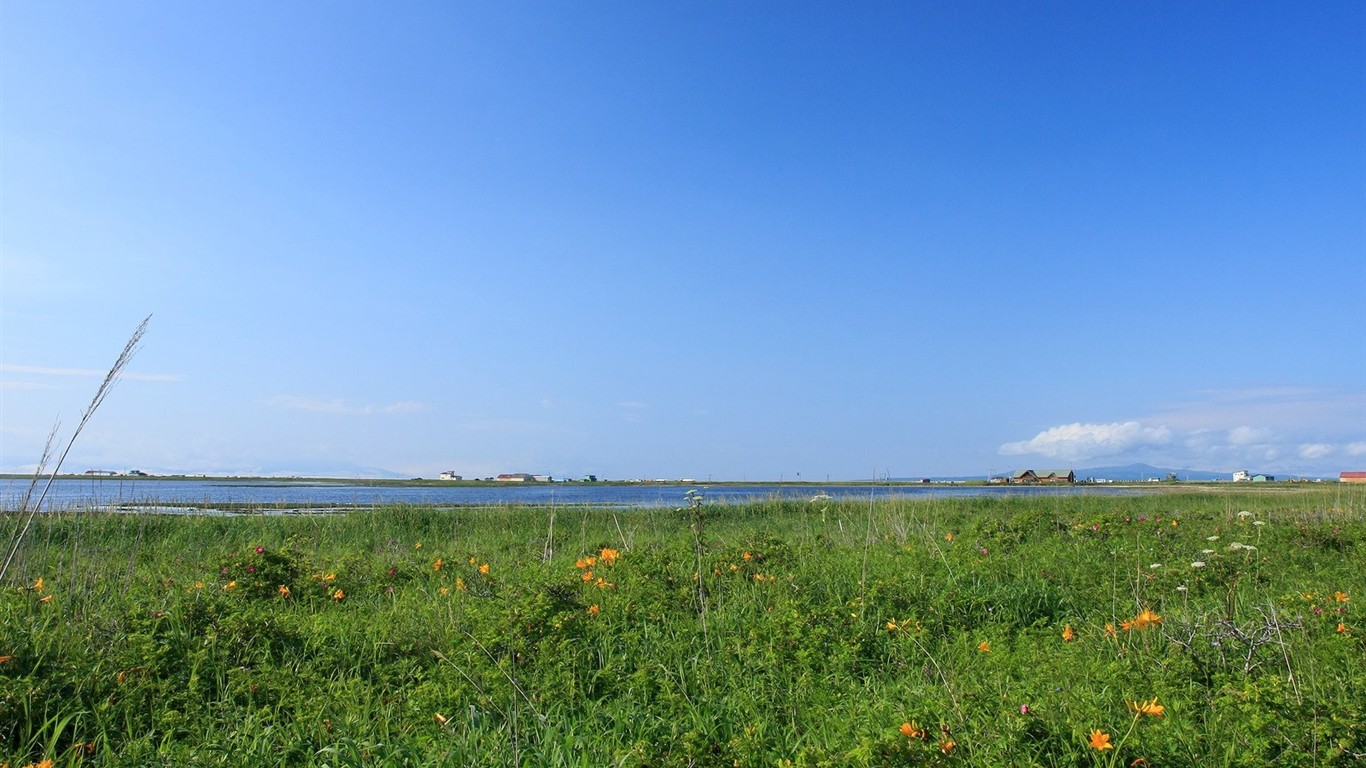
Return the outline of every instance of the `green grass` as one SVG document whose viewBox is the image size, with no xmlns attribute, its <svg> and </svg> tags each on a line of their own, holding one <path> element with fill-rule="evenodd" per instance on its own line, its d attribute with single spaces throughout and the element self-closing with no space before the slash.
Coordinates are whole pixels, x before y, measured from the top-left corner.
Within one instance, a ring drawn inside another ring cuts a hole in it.
<svg viewBox="0 0 1366 768">
<path fill-rule="evenodd" d="M 42 516 L 34 523 L 0 603 L 0 721 L 0 763 L 17 768 L 49 757 L 59 765 L 833 766 L 1130 764 L 1228 766 L 1361 764 L 1366 749 L 1366 631 L 1358 601 L 1366 600 L 1366 491 L 1334 487 L 1283 492 L 859 502 L 779 502 L 703 510 L 702 621 L 690 511 L 398 508 L 336 516 L 196 518 L 83 514 Z M 1134 716 L 1125 703 L 1158 698 L 1165 717 Z M 1163 619 L 1145 630 L 1121 627 L 1147 607 Z M 1091 730 L 1106 731 L 1118 749 L 1102 752 L 1087 747 Z M 620 552 L 616 563 L 576 564 L 606 548 Z M 928 731 L 923 740 L 898 731 L 908 721 Z"/>
</svg>

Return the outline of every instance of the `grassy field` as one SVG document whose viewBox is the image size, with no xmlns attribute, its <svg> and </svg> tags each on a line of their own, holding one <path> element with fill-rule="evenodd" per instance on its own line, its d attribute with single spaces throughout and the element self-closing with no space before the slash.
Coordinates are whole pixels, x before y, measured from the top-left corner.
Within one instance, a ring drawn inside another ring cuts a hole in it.
<svg viewBox="0 0 1366 768">
<path fill-rule="evenodd" d="M 812 501 L 648 511 L 400 508 L 335 516 L 198 518 L 65 514 L 38 517 L 0 596 L 0 765 L 172 765 L 729 766 L 1078 765 L 1325 766 L 1366 764 L 1366 623 L 1366 489 L 1321 486 L 1276 492 L 864 502 Z"/>
</svg>

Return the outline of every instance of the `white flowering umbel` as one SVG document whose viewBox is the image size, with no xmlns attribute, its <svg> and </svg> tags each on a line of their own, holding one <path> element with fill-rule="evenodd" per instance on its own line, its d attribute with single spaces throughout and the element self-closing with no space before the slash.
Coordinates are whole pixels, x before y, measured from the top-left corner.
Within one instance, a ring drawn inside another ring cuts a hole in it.
<svg viewBox="0 0 1366 768">
<path fill-rule="evenodd" d="M 695 489 L 690 489 L 684 494 L 691 518 L 691 527 L 694 539 L 695 559 L 697 589 L 698 613 L 704 637 L 707 635 L 707 596 L 704 583 L 704 524 L 703 503 L 704 497 L 702 491 Z"/>
</svg>

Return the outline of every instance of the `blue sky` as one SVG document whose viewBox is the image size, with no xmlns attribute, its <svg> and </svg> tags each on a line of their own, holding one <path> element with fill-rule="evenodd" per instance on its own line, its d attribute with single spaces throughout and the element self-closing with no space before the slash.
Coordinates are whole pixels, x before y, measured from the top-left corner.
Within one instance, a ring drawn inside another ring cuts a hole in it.
<svg viewBox="0 0 1366 768">
<path fill-rule="evenodd" d="M 140 468 L 155 472 L 434 476 L 439 472 L 757 479 L 986 474 L 1036 466 L 1092 466 L 1140 461 L 1179 468 L 1329 475 L 1366 464 L 1366 6 L 1356 2 L 1296 4 L 1080 3 L 246 3 L 4 3 L 0 22 L 0 471 L 31 469 L 56 418 L 67 436 L 102 375 L 141 318 L 154 315 L 140 352 L 70 455 L 67 470 Z"/>
</svg>

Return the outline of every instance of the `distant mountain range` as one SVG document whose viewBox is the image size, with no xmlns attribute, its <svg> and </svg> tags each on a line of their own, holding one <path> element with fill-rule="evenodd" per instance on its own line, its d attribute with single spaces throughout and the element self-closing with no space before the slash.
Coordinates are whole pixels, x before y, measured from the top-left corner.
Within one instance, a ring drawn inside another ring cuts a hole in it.
<svg viewBox="0 0 1366 768">
<path fill-rule="evenodd" d="M 1078 481 L 1089 478 L 1130 481 L 1139 481 L 1155 478 L 1164 479 L 1170 474 L 1182 481 L 1214 481 L 1218 480 L 1231 481 L 1232 472 L 1217 472 L 1198 470 L 1154 467 L 1143 463 L 1135 463 L 1123 466 L 1113 466 L 1078 469 L 1074 470 Z"/>
</svg>

